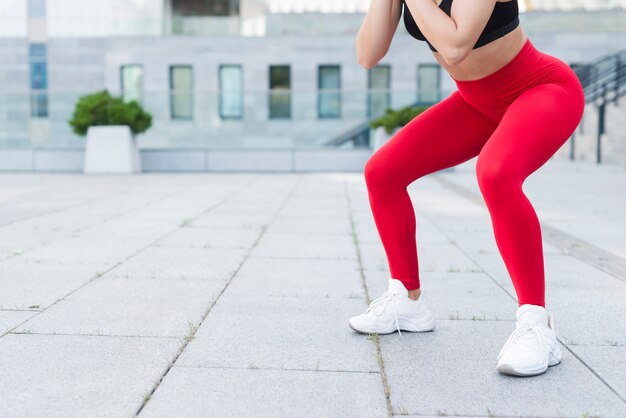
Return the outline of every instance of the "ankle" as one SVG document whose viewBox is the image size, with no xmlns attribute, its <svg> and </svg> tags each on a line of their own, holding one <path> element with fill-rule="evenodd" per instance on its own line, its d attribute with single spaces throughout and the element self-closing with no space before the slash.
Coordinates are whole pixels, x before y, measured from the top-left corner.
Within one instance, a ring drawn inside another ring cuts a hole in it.
<svg viewBox="0 0 626 418">
<path fill-rule="evenodd" d="M 418 300 L 421 294 L 421 290 L 420 288 L 416 288 L 418 289 L 408 290 L 408 297 L 414 300 Z"/>
</svg>

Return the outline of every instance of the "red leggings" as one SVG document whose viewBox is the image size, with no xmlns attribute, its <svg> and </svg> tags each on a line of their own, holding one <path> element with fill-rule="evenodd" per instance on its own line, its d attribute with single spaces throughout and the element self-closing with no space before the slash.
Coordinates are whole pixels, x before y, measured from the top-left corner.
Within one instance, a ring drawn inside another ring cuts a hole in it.
<svg viewBox="0 0 626 418">
<path fill-rule="evenodd" d="M 569 138 L 581 120 L 584 108 L 584 94 L 581 84 L 573 71 L 565 62 L 537 50 L 528 39 L 519 53 L 507 64 L 493 73 L 477 80 L 454 80 L 458 88 L 446 98 L 424 111 L 404 126 L 369 158 L 364 169 L 370 206 L 387 258 L 391 277 L 402 281 L 409 291 L 420 287 L 417 252 L 415 213 L 406 187 L 420 177 L 459 164 L 477 156 L 476 173 L 478 184 L 489 212 L 496 242 L 516 291 L 519 305 L 530 304 L 545 306 L 545 285 L 542 240 L 540 226 L 536 212 L 521 188 L 525 179 L 545 163 Z"/>
</svg>

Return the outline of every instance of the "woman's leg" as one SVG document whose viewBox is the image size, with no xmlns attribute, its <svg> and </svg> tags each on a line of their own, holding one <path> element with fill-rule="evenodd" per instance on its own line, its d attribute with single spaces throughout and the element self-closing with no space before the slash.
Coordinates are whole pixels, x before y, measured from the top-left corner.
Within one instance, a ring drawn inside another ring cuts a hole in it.
<svg viewBox="0 0 626 418">
<path fill-rule="evenodd" d="M 545 163 L 568 139 L 580 121 L 584 107 L 584 97 L 579 82 L 571 77 L 561 83 L 549 83 L 537 85 L 524 92 L 509 106 L 495 131 L 479 154 L 476 166 L 477 179 L 491 217 L 496 242 L 516 291 L 519 307 L 523 304 L 532 304 L 545 307 L 544 266 L 542 242 L 539 220 L 533 207 L 522 190 L 523 183 L 527 177 Z"/>
<path fill-rule="evenodd" d="M 430 173 L 459 164 L 476 156 L 496 128 L 496 123 L 471 106 L 455 91 L 451 95 L 424 111 L 399 130 L 393 137 L 373 154 L 365 165 L 364 172 L 371 209 L 388 261 L 391 277 L 402 281 L 407 290 L 420 289 L 416 240 L 416 221 L 413 207 L 406 187 L 415 180 Z"/>
</svg>

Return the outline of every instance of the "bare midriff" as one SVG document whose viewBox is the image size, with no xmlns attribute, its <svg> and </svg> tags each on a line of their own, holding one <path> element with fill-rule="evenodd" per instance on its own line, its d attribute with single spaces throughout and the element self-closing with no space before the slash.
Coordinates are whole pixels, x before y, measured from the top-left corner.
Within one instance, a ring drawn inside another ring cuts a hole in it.
<svg viewBox="0 0 626 418">
<path fill-rule="evenodd" d="M 478 48 L 472 50 L 463 61 L 456 65 L 448 65 L 439 52 L 433 51 L 433 55 L 439 63 L 454 79 L 465 81 L 480 79 L 496 71 L 501 68 L 513 59 L 519 52 L 528 38 L 526 33 L 520 24 L 515 29 L 504 36 Z M 441 4 L 441 0 L 436 2 Z"/>
</svg>

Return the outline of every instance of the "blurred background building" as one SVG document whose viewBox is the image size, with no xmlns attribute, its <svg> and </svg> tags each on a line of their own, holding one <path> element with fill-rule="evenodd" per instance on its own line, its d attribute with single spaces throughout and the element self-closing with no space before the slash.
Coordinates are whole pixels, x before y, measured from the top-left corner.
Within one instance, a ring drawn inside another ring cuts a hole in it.
<svg viewBox="0 0 626 418">
<path fill-rule="evenodd" d="M 128 99 L 138 99 L 153 116 L 153 128 L 138 137 L 145 170 L 276 169 L 294 167 L 293 158 L 303 158 L 299 168 L 342 167 L 357 169 L 371 152 L 368 122 L 388 108 L 417 103 L 435 103 L 456 89 L 453 82 L 436 62 L 426 44 L 409 36 L 401 21 L 387 56 L 376 67 L 366 70 L 357 63 L 354 44 L 356 34 L 371 0 L 0 0 L 0 170 L 81 170 L 84 139 L 73 134 L 67 122 L 79 96 L 105 88 Z M 520 0 L 520 20 L 536 47 L 577 67 L 626 48 L 626 0 Z"/>
</svg>

